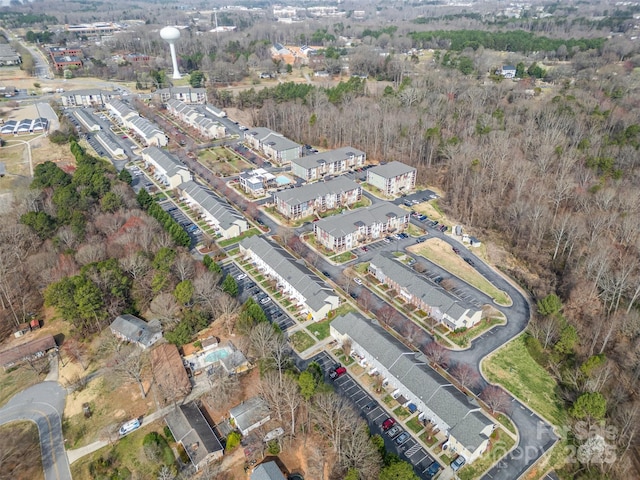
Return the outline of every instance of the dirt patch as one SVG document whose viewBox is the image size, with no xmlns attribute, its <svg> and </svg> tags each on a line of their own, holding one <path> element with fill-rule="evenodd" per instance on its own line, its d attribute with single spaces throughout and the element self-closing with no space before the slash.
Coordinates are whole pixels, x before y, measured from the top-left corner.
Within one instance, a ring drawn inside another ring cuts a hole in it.
<svg viewBox="0 0 640 480">
<path fill-rule="evenodd" d="M 2 453 L 2 462 L 3 478 L 12 478 L 21 479 L 40 480 L 44 478 L 44 472 L 41 459 L 41 453 L 37 427 L 35 423 L 28 421 L 23 422 L 14 422 L 0 427 L 0 450 Z M 11 477 L 5 476 L 8 473 L 11 472 Z"/>
<path fill-rule="evenodd" d="M 64 413 L 64 417 L 70 417 L 81 414 L 83 410 L 82 407 L 83 403 L 89 403 L 94 401 L 100 394 L 103 388 L 103 378 L 96 378 L 88 384 L 86 388 L 79 392 L 75 392 L 67 396 Z"/>
</svg>

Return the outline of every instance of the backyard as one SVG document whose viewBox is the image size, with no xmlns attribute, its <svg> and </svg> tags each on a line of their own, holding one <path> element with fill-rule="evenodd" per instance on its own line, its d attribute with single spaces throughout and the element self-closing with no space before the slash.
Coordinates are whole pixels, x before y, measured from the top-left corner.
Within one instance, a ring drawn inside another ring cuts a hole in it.
<svg viewBox="0 0 640 480">
<path fill-rule="evenodd" d="M 198 160 L 210 170 L 224 177 L 236 174 L 242 171 L 252 169 L 254 166 L 230 150 L 225 147 L 220 146 L 205 150 L 198 154 Z"/>
<path fill-rule="evenodd" d="M 474 268 L 466 263 L 462 256 L 455 253 L 447 243 L 437 238 L 431 238 L 424 242 L 407 248 L 410 252 L 418 254 L 422 256 L 473 286 L 493 298 L 495 302 L 501 305 L 511 305 L 511 300 L 507 294 L 497 288 L 487 280 Z"/>
<path fill-rule="evenodd" d="M 524 342 L 524 336 L 520 336 L 487 358 L 482 365 L 483 370 L 489 381 L 499 384 L 509 391 L 554 425 L 560 426 L 565 423 L 566 412 L 562 402 L 557 393 L 557 383 L 546 370 L 536 363 L 529 353 Z"/>
<path fill-rule="evenodd" d="M 296 351 L 301 352 L 311 347 L 316 343 L 314 339 L 303 330 L 299 330 L 291 335 L 289 338 L 291 343 Z"/>
<path fill-rule="evenodd" d="M 330 321 L 331 320 L 327 319 L 310 325 L 307 328 L 310 332 L 314 334 L 317 340 L 322 340 L 330 335 L 329 334 L 330 325 Z"/>
</svg>

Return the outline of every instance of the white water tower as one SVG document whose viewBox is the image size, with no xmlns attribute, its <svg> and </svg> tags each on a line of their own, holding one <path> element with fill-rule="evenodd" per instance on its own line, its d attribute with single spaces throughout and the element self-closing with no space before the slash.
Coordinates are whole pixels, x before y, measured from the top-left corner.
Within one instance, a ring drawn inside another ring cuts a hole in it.
<svg viewBox="0 0 640 480">
<path fill-rule="evenodd" d="M 160 30 L 160 34 L 161 38 L 169 44 L 173 67 L 173 72 L 172 79 L 180 79 L 181 75 L 179 71 L 178 66 L 175 48 L 175 43 L 180 37 L 180 33 L 179 29 L 171 26 L 167 26 Z"/>
</svg>

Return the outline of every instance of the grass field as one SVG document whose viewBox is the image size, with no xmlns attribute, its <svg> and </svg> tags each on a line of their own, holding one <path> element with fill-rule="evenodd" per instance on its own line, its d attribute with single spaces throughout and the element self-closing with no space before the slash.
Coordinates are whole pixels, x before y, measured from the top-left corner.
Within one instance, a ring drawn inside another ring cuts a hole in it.
<svg viewBox="0 0 640 480">
<path fill-rule="evenodd" d="M 489 451 L 486 452 L 477 460 L 472 464 L 465 465 L 458 473 L 459 480 L 470 480 L 480 478 L 484 472 L 488 470 L 492 465 L 510 450 L 515 444 L 515 440 L 502 429 L 498 427 L 491 436 Z"/>
<path fill-rule="evenodd" d="M 4 371 L 0 371 L 0 406 L 3 405 L 12 397 L 17 393 L 45 379 L 46 373 L 38 375 L 31 369 L 26 366 L 20 366 L 14 370 Z"/>
<path fill-rule="evenodd" d="M 482 367 L 485 374 L 490 381 L 499 384 L 512 393 L 553 424 L 559 427 L 565 423 L 566 413 L 561 400 L 556 393 L 557 383 L 530 355 L 524 343 L 524 337 L 520 336 L 490 356 L 483 362 Z"/>
<path fill-rule="evenodd" d="M 205 150 L 199 153 L 198 157 L 199 161 L 205 165 L 211 171 L 219 173 L 223 176 L 227 176 L 239 173 L 240 172 L 252 168 L 252 165 L 231 151 L 223 147 L 216 147 L 211 149 Z"/>
<path fill-rule="evenodd" d="M 311 347 L 316 343 L 314 339 L 304 331 L 300 330 L 291 335 L 290 338 L 291 343 L 296 351 L 301 352 Z"/>
<path fill-rule="evenodd" d="M 511 300 L 506 293 L 498 289 L 486 279 L 476 270 L 464 261 L 463 256 L 455 254 L 447 243 L 439 239 L 434 238 L 428 240 L 423 243 L 409 247 L 408 250 L 413 253 L 419 254 L 475 287 L 493 298 L 499 305 L 507 305 L 511 304 Z"/>
<path fill-rule="evenodd" d="M 318 322 L 308 326 L 307 329 L 314 334 L 316 339 L 321 340 L 329 336 L 330 321 L 331 320 L 327 319 L 320 322 Z"/>
</svg>

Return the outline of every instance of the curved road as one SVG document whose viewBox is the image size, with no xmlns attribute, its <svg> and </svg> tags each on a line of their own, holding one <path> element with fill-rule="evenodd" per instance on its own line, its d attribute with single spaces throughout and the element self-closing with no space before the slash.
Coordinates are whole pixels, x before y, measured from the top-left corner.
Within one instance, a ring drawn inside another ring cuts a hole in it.
<svg viewBox="0 0 640 480">
<path fill-rule="evenodd" d="M 63 439 L 61 420 L 65 402 L 66 392 L 56 381 L 46 381 L 35 385 L 15 395 L 4 407 L 0 408 L 0 425 L 10 422 L 24 420 L 33 421 L 38 426 L 43 467 L 46 480 L 71 480 L 71 474 Z"/>
</svg>

